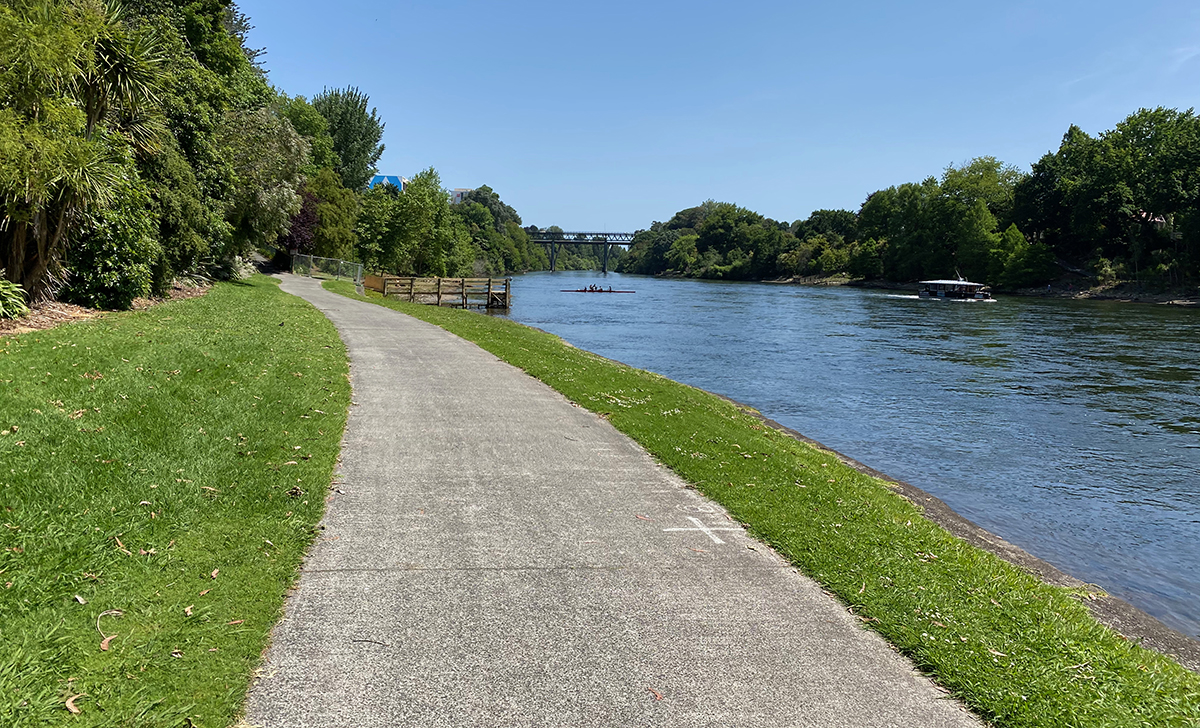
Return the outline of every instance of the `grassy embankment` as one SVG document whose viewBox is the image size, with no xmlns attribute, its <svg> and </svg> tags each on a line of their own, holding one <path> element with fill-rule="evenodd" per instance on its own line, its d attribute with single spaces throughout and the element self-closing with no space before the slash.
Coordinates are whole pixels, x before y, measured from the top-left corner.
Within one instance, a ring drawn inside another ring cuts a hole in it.
<svg viewBox="0 0 1200 728">
<path fill-rule="evenodd" d="M 954 537 L 920 515 L 920 511 L 881 482 L 849 468 L 832 455 L 799 442 L 716 396 L 573 348 L 555 337 L 505 320 L 463 311 L 357 296 L 349 283 L 327 282 L 324 286 L 344 295 L 385 305 L 448 329 L 547 383 L 575 402 L 603 416 L 748 526 L 753 534 L 767 542 L 844 601 L 871 628 L 879 632 L 980 715 L 1004 728 L 1087 726 L 1200 726 L 1200 677 L 1166 658 L 1127 642 L 1095 620 L 1078 598 Z"/>
<path fill-rule="evenodd" d="M 246 688 L 323 509 L 350 401 L 345 351 L 332 326 L 319 312 L 260 275 L 247 283 L 223 284 L 201 298 L 0 340 L 0 568 L 0 726 L 228 726 L 240 711 Z"/>
</svg>

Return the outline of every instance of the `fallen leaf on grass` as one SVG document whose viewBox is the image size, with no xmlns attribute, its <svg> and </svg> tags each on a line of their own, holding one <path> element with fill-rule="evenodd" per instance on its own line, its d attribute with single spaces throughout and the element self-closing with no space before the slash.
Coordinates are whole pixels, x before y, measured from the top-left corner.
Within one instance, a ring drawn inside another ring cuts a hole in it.
<svg viewBox="0 0 1200 728">
<path fill-rule="evenodd" d="M 209 593 L 212 589 L 205 589 L 199 593 L 199 596 L 204 596 Z"/>
<path fill-rule="evenodd" d="M 663 694 L 651 687 L 647 687 L 647 690 L 654 696 L 655 700 L 663 700 L 664 698 Z"/>
<path fill-rule="evenodd" d="M 114 634 L 104 638 L 100 644 L 100 651 L 108 651 L 111 641 L 119 635 Z"/>
<path fill-rule="evenodd" d="M 211 578 L 215 580 L 217 577 L 219 573 L 219 567 L 218 569 L 214 569 L 211 573 Z"/>
<path fill-rule="evenodd" d="M 83 605 L 87 604 L 87 600 L 80 595 L 76 594 L 74 598 L 79 604 Z"/>
<path fill-rule="evenodd" d="M 243 624 L 245 620 L 244 620 L 238 619 L 240 620 L 235 620 L 228 622 L 227 623 L 228 626 L 232 626 L 239 625 Z"/>
<path fill-rule="evenodd" d="M 998 656 L 1002 656 L 1007 657 L 1006 653 L 1004 653 L 988 648 L 987 651 L 988 652 L 993 655 Z"/>
<path fill-rule="evenodd" d="M 188 606 L 184 608 L 185 615 L 189 617 L 193 615 L 193 609 L 194 605 L 188 605 Z"/>
<path fill-rule="evenodd" d="M 171 652 L 171 656 L 175 658 L 181 658 L 184 656 L 183 655 L 182 651 L 178 650 L 174 650 Z"/>
<path fill-rule="evenodd" d="M 81 713 L 81 710 L 75 705 L 75 701 L 80 698 L 85 696 L 87 694 L 78 694 L 67 698 L 65 705 L 69 712 L 77 715 Z"/>
</svg>

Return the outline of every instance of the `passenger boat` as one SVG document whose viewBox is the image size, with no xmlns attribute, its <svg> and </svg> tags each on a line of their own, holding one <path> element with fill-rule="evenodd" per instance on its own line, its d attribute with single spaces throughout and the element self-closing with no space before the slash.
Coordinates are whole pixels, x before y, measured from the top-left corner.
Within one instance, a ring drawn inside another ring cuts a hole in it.
<svg viewBox="0 0 1200 728">
<path fill-rule="evenodd" d="M 985 284 L 966 281 L 961 280 L 941 280 L 919 281 L 920 287 L 918 296 L 924 298 L 938 298 L 968 300 L 993 300 L 990 291 Z"/>
</svg>

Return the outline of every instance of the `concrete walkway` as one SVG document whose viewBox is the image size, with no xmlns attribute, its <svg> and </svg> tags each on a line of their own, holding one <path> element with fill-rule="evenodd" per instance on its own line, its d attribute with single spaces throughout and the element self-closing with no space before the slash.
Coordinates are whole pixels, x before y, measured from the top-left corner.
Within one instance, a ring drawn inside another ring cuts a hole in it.
<svg viewBox="0 0 1200 728">
<path fill-rule="evenodd" d="M 249 699 L 247 723 L 268 728 L 568 726 L 690 726 L 783 728 L 787 726 L 980 726 L 974 718 L 915 672 L 911 665 L 811 581 L 743 532 L 720 507 L 697 494 L 608 423 L 474 345 L 405 315 L 328 293 L 312 280 L 285 276 L 282 288 L 315 304 L 336 324 L 351 353 L 354 400 L 343 448 L 344 490 L 330 501 L 323 534 L 310 555 Z"/>
</svg>

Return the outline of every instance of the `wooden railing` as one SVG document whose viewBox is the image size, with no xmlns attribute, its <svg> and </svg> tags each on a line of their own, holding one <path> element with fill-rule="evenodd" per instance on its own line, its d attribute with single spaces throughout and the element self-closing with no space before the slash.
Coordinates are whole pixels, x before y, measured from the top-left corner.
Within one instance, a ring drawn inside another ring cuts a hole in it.
<svg viewBox="0 0 1200 728">
<path fill-rule="evenodd" d="M 382 275 L 366 275 L 364 283 L 365 287 L 381 292 L 386 297 L 393 297 L 410 302 L 453 307 L 508 308 L 511 302 L 511 278 L 429 278 Z"/>
</svg>

